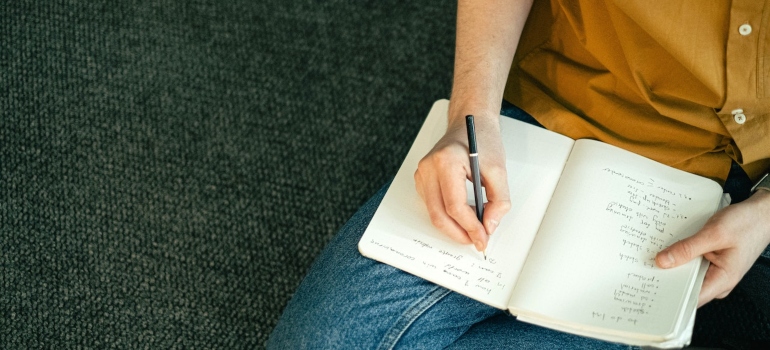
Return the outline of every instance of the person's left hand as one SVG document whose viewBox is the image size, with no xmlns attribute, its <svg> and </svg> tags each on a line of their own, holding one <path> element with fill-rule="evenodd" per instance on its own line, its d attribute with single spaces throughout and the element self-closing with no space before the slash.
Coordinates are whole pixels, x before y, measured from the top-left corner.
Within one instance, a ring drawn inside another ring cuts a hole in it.
<svg viewBox="0 0 770 350">
<path fill-rule="evenodd" d="M 710 218 L 701 230 L 694 235 L 678 242 L 658 253 L 656 257 L 656 264 L 662 268 L 672 268 L 683 264 L 702 254 L 711 264 L 706 274 L 698 302 L 699 307 L 716 298 L 720 299 L 726 297 L 739 282 L 770 242 L 770 191 L 759 190 L 748 199 L 740 203 L 726 207 Z"/>
</svg>

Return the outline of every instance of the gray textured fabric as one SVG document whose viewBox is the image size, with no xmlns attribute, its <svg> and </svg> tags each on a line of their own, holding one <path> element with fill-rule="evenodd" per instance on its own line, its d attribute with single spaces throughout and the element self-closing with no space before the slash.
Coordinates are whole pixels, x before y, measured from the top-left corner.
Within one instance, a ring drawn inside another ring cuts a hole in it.
<svg viewBox="0 0 770 350">
<path fill-rule="evenodd" d="M 433 101 L 449 95 L 453 50 L 455 4 L 430 1 L 313 1 L 254 0 L 138 1 L 12 0 L 0 5 L 0 258 L 0 348 L 261 348 L 312 260 L 349 216 L 395 174 Z M 742 316 L 754 303 L 714 303 L 704 308 L 695 335 L 706 344 L 724 338 L 741 347 L 766 338 L 768 321 L 763 315 Z M 739 301 L 757 291 L 740 289 L 732 299 Z"/>
<path fill-rule="evenodd" d="M 453 50 L 455 4 L 430 1 L 298 1 L 266 0 L 130 1 L 3 1 L 0 25 L 0 348 L 261 348 L 289 298 L 318 252 L 356 208 L 394 175 L 432 102 L 449 95 Z"/>
</svg>

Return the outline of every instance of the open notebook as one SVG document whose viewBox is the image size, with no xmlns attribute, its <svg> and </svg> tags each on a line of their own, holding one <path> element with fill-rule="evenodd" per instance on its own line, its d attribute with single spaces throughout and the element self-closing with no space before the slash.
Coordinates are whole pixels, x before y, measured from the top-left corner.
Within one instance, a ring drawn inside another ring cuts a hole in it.
<svg viewBox="0 0 770 350">
<path fill-rule="evenodd" d="M 672 243 L 695 233 L 721 205 L 726 205 L 729 197 L 723 198 L 721 187 L 714 181 L 675 169 L 610 145 L 591 140 L 573 140 L 559 134 L 505 117 L 501 119 L 512 207 L 490 240 L 486 261 L 472 245 L 459 244 L 444 236 L 431 224 L 426 207 L 416 192 L 413 176 L 419 161 L 446 131 L 448 100 L 440 100 L 435 103 L 406 158 L 359 244 L 359 250 L 363 255 L 390 265 L 497 308 L 506 309 L 523 321 L 566 332 L 622 343 L 663 347 L 682 347 L 690 342 L 699 290 L 709 262 L 699 258 L 675 269 L 663 270 L 654 266 L 655 254 Z"/>
</svg>

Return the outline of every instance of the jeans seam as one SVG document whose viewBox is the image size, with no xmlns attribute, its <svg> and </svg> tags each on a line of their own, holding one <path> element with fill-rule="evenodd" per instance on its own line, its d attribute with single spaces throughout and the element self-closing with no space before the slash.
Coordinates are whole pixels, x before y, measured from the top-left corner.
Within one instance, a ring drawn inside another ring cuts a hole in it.
<svg viewBox="0 0 770 350">
<path fill-rule="evenodd" d="M 392 350 L 406 331 L 414 322 L 419 317 L 432 306 L 451 292 L 451 291 L 437 285 L 436 287 L 408 308 L 398 319 L 395 323 L 386 333 L 383 337 L 382 341 L 377 349 L 386 350 Z"/>
</svg>

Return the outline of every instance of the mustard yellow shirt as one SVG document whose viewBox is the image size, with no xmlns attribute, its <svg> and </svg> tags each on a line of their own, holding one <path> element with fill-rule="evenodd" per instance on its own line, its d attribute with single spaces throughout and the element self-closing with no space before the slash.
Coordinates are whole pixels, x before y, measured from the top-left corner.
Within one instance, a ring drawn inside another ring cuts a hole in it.
<svg viewBox="0 0 770 350">
<path fill-rule="evenodd" d="M 732 159 L 742 165 L 753 180 L 770 169 L 770 0 L 671 0 L 667 1 L 633 0 L 554 0 L 550 1 L 535 0 L 516 54 L 504 95 L 507 100 L 528 112 L 547 128 L 574 138 L 592 138 L 613 144 L 666 164 L 720 181 L 727 177 Z"/>
</svg>

